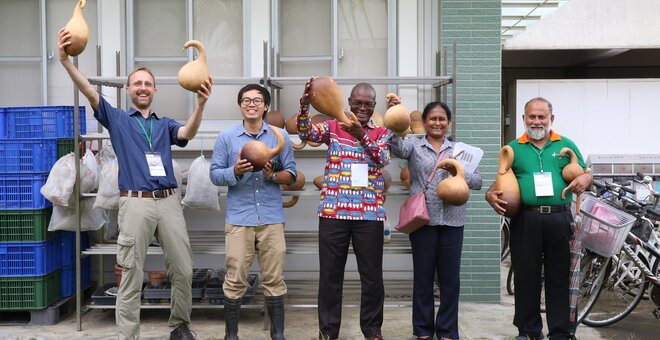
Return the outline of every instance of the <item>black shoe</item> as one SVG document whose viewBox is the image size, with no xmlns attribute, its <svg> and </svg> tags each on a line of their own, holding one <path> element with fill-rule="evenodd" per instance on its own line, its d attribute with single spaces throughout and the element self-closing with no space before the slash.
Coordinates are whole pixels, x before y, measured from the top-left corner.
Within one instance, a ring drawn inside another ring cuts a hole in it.
<svg viewBox="0 0 660 340">
<path fill-rule="evenodd" d="M 181 324 L 175 329 L 170 333 L 170 340 L 195 340 L 196 333 L 194 336 L 194 334 L 189 328 L 188 324 L 184 323 L 182 324 Z"/>
</svg>

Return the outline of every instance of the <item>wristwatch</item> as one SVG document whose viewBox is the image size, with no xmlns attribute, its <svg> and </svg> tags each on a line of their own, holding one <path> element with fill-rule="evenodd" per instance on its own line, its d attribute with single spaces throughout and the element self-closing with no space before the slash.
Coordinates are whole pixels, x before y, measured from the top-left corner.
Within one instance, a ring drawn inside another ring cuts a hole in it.
<svg viewBox="0 0 660 340">
<path fill-rule="evenodd" d="M 277 172 L 272 172 L 274 173 L 270 176 L 269 180 L 273 182 L 275 182 L 276 178 L 277 178 L 276 173 Z"/>
</svg>

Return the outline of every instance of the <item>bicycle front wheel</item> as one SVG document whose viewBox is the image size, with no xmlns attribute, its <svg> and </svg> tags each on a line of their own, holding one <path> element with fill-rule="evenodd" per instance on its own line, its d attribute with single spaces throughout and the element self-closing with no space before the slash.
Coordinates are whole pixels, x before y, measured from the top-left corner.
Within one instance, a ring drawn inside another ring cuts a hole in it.
<svg viewBox="0 0 660 340">
<path fill-rule="evenodd" d="M 610 258 L 604 257 L 587 250 L 585 250 L 580 263 L 580 275 L 579 296 L 577 310 L 577 319 L 578 323 L 583 321 L 596 302 L 601 291 L 604 279 L 608 274 Z"/>
<path fill-rule="evenodd" d="M 592 327 L 599 327 L 611 325 L 623 319 L 635 309 L 642 299 L 648 285 L 648 281 L 642 270 L 634 263 L 632 258 L 623 250 L 619 253 L 611 257 L 610 268 L 602 283 L 602 289 L 587 314 L 581 322 Z M 641 254 L 637 254 L 643 263 L 648 263 L 647 259 Z"/>
</svg>

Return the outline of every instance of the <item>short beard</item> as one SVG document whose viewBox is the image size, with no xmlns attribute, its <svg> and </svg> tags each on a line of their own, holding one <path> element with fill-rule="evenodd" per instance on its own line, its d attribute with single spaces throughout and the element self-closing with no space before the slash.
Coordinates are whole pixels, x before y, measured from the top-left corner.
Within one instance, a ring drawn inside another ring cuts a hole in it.
<svg viewBox="0 0 660 340">
<path fill-rule="evenodd" d="M 528 137 L 534 140 L 541 140 L 545 138 L 549 133 L 550 128 L 548 127 L 544 127 L 543 130 L 537 131 L 532 130 L 530 126 L 529 125 L 525 125 L 526 135 L 527 133 Z"/>
</svg>

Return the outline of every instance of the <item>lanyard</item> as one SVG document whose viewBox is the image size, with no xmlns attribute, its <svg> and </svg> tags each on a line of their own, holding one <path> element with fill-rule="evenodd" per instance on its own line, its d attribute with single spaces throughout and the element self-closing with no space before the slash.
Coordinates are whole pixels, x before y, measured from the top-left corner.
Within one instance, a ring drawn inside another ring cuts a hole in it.
<svg viewBox="0 0 660 340">
<path fill-rule="evenodd" d="M 147 140 L 149 144 L 150 151 L 152 151 L 152 143 L 153 123 L 153 118 L 152 120 L 150 116 L 149 118 L 150 122 L 150 134 L 148 135 L 144 126 L 139 120 L 138 118 L 134 116 L 135 119 L 142 129 Z"/>
<path fill-rule="evenodd" d="M 541 156 L 543 153 L 545 149 L 545 147 L 539 151 L 537 151 L 537 147 L 536 149 L 531 143 L 529 145 L 532 149 L 538 156 L 539 163 L 540 169 L 541 174 L 543 174 L 543 164 Z"/>
</svg>

